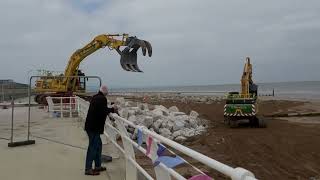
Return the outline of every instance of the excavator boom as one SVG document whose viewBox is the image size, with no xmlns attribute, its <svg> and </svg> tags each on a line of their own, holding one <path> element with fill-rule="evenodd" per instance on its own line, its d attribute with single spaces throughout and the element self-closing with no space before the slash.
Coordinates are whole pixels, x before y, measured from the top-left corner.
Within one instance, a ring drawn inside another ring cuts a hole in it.
<svg viewBox="0 0 320 180">
<path fill-rule="evenodd" d="M 127 71 L 136 72 L 143 72 L 139 68 L 137 62 L 137 52 L 140 47 L 145 57 L 147 50 L 150 58 L 152 55 L 152 48 L 151 44 L 147 41 L 138 39 L 137 37 L 129 37 L 128 34 L 118 35 L 120 34 L 116 34 L 104 35 L 104 34 L 95 37 L 92 41 L 82 48 L 73 53 L 71 57 L 65 70 L 65 76 L 77 76 L 76 72 L 82 60 L 83 60 L 88 56 L 101 48 L 108 47 L 110 50 L 115 49 L 119 53 L 121 57 L 120 59 L 120 63 L 123 69 Z M 72 78 L 65 78 L 63 84 L 69 85 Z M 120 47 L 126 47 L 122 50 L 120 50 Z M 121 37 L 121 39 L 117 39 L 117 37 Z"/>
<path fill-rule="evenodd" d="M 143 56 L 147 56 L 147 53 L 150 58 L 152 55 L 152 48 L 151 44 L 147 41 L 139 39 L 134 36 L 130 36 L 127 34 L 103 34 L 97 36 L 89 43 L 82 48 L 75 51 L 71 56 L 65 69 L 63 76 L 55 76 L 43 78 L 36 82 L 35 92 L 47 93 L 64 93 L 71 94 L 76 91 L 84 88 L 79 88 L 79 78 L 75 78 L 74 76 L 85 76 L 79 69 L 79 64 L 88 56 L 100 49 L 107 47 L 111 50 L 116 50 L 120 56 L 120 62 L 121 66 L 125 71 L 138 72 L 142 72 L 139 67 L 137 63 L 137 52 L 141 47 Z M 48 96 L 40 94 L 41 98 L 38 102 L 43 103 L 43 97 Z"/>
</svg>

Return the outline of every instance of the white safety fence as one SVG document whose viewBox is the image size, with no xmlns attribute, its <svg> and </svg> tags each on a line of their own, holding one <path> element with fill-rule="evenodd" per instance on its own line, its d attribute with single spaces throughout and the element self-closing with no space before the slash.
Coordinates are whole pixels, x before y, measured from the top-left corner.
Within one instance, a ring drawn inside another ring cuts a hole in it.
<svg viewBox="0 0 320 180">
<path fill-rule="evenodd" d="M 70 97 L 49 97 L 51 96 L 47 97 L 46 98 L 48 105 L 48 112 L 52 115 L 50 116 L 63 118 L 66 117 L 77 117 L 78 115 L 79 109 L 78 105 L 80 104 L 77 102 L 80 98 L 76 96 Z"/>
<path fill-rule="evenodd" d="M 173 169 L 176 167 L 164 159 L 174 158 L 172 157 L 161 155 L 161 152 L 166 151 L 173 154 L 172 149 L 190 157 L 215 170 L 229 177 L 233 180 L 256 180 L 255 176 L 249 171 L 240 167 L 234 168 L 217 161 L 178 143 L 162 136 L 142 126 L 138 126 L 116 114 L 111 114 L 109 115 L 114 122 L 107 118 L 104 134 L 123 154 L 126 160 L 126 180 L 137 180 L 139 171 L 146 179 L 150 180 L 155 179 L 135 161 L 135 148 L 151 159 L 154 165 L 155 178 L 161 180 L 169 180 L 173 179 L 184 180 L 187 179 Z M 83 121 L 86 117 L 89 106 L 89 102 L 77 97 L 76 104 L 79 116 Z M 191 178 L 191 180 L 207 180 L 215 178 L 211 178 L 179 156 L 175 155 L 175 159 L 180 159 L 180 163 L 186 164 L 193 168 L 198 174 Z M 137 142 L 131 138 L 127 130 L 127 126 L 134 128 L 138 131 L 138 138 Z M 146 143 L 146 148 L 142 147 L 142 142 Z M 121 141 L 117 141 L 120 135 Z M 121 145 L 117 142 L 122 142 L 122 145 Z"/>
</svg>

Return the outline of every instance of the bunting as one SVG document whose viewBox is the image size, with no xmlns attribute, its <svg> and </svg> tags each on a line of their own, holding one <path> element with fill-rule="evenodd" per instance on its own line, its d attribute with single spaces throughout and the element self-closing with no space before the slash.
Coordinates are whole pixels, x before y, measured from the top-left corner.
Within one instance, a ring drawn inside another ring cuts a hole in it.
<svg viewBox="0 0 320 180">
<path fill-rule="evenodd" d="M 139 127 L 137 134 L 138 145 L 141 146 L 143 142 L 143 134 L 140 128 Z"/>
<path fill-rule="evenodd" d="M 156 166 L 160 164 L 161 163 L 163 163 L 166 167 L 171 168 L 173 168 L 179 165 L 184 163 L 185 162 L 181 157 L 177 156 L 173 157 L 167 156 L 161 156 L 157 158 L 154 164 L 154 166 Z"/>
<path fill-rule="evenodd" d="M 159 143 L 158 146 L 157 154 L 158 156 L 162 156 L 166 149 L 166 147 Z"/>
<path fill-rule="evenodd" d="M 147 145 L 146 154 L 148 157 L 149 153 L 150 155 L 151 147 L 153 140 L 151 136 L 148 136 L 147 141 Z"/>
<path fill-rule="evenodd" d="M 179 165 L 184 163 L 185 161 L 180 157 L 176 155 L 172 156 L 174 157 L 164 155 L 167 149 L 165 146 L 159 143 L 158 146 L 157 152 L 158 158 L 155 160 L 154 165 L 155 166 L 160 165 L 158 164 L 162 163 L 169 168 L 173 168 Z"/>
</svg>

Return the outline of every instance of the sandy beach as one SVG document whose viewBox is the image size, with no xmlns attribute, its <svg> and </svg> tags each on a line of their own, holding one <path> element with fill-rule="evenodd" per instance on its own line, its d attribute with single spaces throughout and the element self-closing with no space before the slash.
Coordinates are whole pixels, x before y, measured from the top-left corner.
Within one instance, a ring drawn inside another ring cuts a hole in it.
<svg viewBox="0 0 320 180">
<path fill-rule="evenodd" d="M 141 96 L 124 96 L 127 101 L 146 102 L 152 105 L 163 105 L 168 108 L 172 106 L 177 106 L 179 110 L 188 113 L 192 110 L 197 111 L 201 117 L 208 120 L 208 131 L 203 135 L 188 139 L 183 144 L 212 158 L 234 167 L 242 167 L 251 171 L 260 179 L 307 179 L 320 177 L 320 122 L 319 116 L 304 116 L 303 113 L 319 113 L 320 107 L 320 101 L 281 99 L 270 97 L 260 98 L 259 112 L 268 120 L 268 127 L 263 129 L 249 127 L 245 125 L 235 128 L 226 127 L 223 121 L 223 113 L 224 99 L 215 97 L 208 98 L 204 101 L 199 97 L 187 98 L 174 98 L 169 95 L 156 96 L 145 99 Z M 82 174 L 87 138 L 82 128 L 83 124 L 76 119 L 53 119 L 42 109 L 32 107 L 31 137 L 36 140 L 36 145 L 11 149 L 6 146 L 10 137 L 10 127 L 11 109 L 0 109 L 0 133 L 1 141 L 0 157 L 9 163 L 1 163 L 0 168 L 1 172 L 0 179 L 27 179 L 44 178 L 48 174 L 52 174 L 56 171 L 61 172 L 59 179 L 86 179 Z M 27 108 L 15 108 L 15 115 L 14 140 L 25 140 L 27 133 Z M 188 157 L 182 156 L 211 176 L 220 179 L 228 179 L 223 175 L 211 170 Z M 137 161 L 152 174 L 154 169 L 150 160 L 145 158 L 143 154 L 137 154 Z M 108 173 L 116 177 L 121 176 L 117 170 L 121 165 L 120 159 L 116 165 L 112 164 L 108 165 Z M 39 138 L 45 138 L 79 147 L 69 147 Z M 181 165 L 177 170 L 188 177 L 188 169 Z M 298 114 L 302 116 L 282 117 L 272 117 L 281 114 L 293 115 Z M 111 179 L 106 174 L 95 179 Z M 117 96 L 110 96 L 108 100 L 113 101 Z M 118 156 L 115 149 L 110 155 Z M 109 148 L 105 147 L 106 153 L 110 153 Z M 15 169 L 19 169 L 19 173 L 13 173 Z M 18 102 L 25 102 L 24 98 Z"/>
<path fill-rule="evenodd" d="M 176 106 L 183 112 L 188 113 L 192 110 L 197 111 L 201 117 L 208 120 L 209 124 L 209 128 L 206 134 L 199 137 L 189 139 L 183 144 L 221 162 L 228 164 L 234 167 L 243 167 L 253 172 L 258 179 L 301 179 L 320 178 L 320 116 L 277 117 L 270 117 L 279 114 L 289 114 L 318 113 L 320 110 L 320 102 L 318 101 L 283 99 L 279 100 L 274 97 L 261 97 L 259 109 L 260 113 L 268 122 L 268 127 L 263 129 L 257 128 L 252 128 L 245 125 L 235 128 L 228 128 L 223 122 L 223 112 L 224 100 L 218 99 L 215 101 L 205 102 L 190 100 L 182 98 L 159 98 L 149 96 L 147 102 L 156 105 L 161 104 L 167 107 Z M 187 157 L 184 157 L 211 175 L 220 179 L 229 179 L 222 175 L 209 169 Z M 150 163 L 141 156 L 138 158 L 141 163 L 150 168 Z M 131 100 L 143 102 L 143 97 L 126 97 Z M 188 170 L 181 166 L 178 170 L 188 176 Z"/>
</svg>

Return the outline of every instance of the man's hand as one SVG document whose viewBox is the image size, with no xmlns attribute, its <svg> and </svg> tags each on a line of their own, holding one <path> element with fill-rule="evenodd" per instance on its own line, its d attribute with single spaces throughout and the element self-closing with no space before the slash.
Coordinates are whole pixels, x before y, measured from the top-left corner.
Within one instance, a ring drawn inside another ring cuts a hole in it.
<svg viewBox="0 0 320 180">
<path fill-rule="evenodd" d="M 116 105 L 113 105 L 113 107 L 114 113 L 118 114 L 120 117 L 119 113 L 118 108 Z"/>
</svg>

